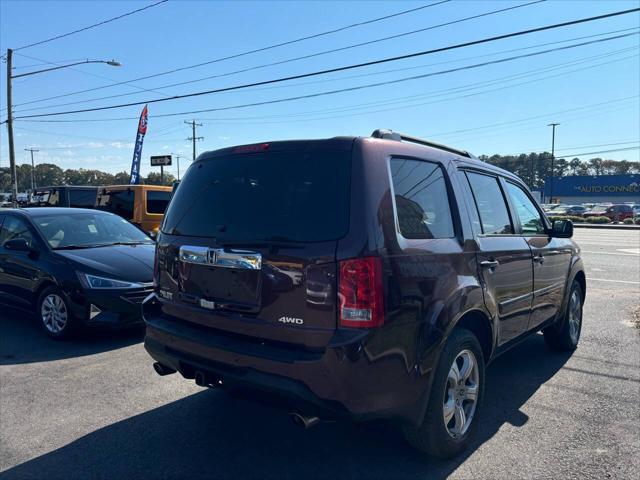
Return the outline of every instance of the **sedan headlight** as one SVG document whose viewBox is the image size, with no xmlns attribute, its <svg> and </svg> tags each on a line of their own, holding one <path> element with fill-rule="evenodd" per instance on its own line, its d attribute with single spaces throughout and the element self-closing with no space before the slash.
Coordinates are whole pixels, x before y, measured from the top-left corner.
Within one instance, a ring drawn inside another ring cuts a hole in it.
<svg viewBox="0 0 640 480">
<path fill-rule="evenodd" d="M 85 289 L 121 289 L 140 288 L 144 286 L 139 283 L 130 282 L 97 276 L 80 272 L 77 272 L 78 278 Z"/>
</svg>

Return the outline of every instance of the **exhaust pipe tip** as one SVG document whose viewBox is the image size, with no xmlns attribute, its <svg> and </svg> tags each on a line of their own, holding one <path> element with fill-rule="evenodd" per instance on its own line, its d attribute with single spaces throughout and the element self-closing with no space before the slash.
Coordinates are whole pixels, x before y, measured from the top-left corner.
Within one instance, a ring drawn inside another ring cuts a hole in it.
<svg viewBox="0 0 640 480">
<path fill-rule="evenodd" d="M 320 423 L 320 418 L 313 416 L 306 416 L 296 413 L 292 413 L 291 416 L 293 423 L 302 428 L 308 429 Z"/>
<path fill-rule="evenodd" d="M 196 371 L 194 376 L 196 384 L 201 387 L 207 387 L 206 377 L 204 373 L 200 371 Z"/>
<path fill-rule="evenodd" d="M 161 376 L 165 376 L 171 374 L 176 373 L 176 370 L 175 370 L 160 363 L 156 362 L 152 365 L 156 373 Z"/>
</svg>

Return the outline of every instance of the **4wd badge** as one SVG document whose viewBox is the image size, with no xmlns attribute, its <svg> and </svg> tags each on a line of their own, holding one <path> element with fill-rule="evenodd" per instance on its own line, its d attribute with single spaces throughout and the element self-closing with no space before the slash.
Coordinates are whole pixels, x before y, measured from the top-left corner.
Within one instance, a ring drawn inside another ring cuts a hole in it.
<svg viewBox="0 0 640 480">
<path fill-rule="evenodd" d="M 285 316 L 282 317 L 277 320 L 282 323 L 285 323 L 296 324 L 300 325 L 304 323 L 303 319 Z"/>
</svg>

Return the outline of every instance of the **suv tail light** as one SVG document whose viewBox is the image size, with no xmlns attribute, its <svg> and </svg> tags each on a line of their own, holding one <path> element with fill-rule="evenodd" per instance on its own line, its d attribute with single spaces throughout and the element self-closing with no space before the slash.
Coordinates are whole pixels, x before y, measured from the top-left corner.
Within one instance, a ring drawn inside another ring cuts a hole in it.
<svg viewBox="0 0 640 480">
<path fill-rule="evenodd" d="M 382 271 L 382 263 L 380 257 L 363 257 L 339 262 L 339 306 L 340 326 L 362 328 L 378 327 L 383 325 L 384 320 Z"/>
</svg>

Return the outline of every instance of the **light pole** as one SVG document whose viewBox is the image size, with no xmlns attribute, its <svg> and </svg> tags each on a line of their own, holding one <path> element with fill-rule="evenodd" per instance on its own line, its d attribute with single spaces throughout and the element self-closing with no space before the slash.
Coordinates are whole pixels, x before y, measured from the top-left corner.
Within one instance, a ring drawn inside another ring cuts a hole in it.
<svg viewBox="0 0 640 480">
<path fill-rule="evenodd" d="M 555 146 L 555 132 L 556 126 L 560 125 L 560 123 L 552 123 L 547 125 L 552 127 L 552 149 L 551 156 L 552 154 L 551 163 L 551 167 L 550 190 L 550 203 L 553 199 L 553 190 L 554 176 Z"/>
<path fill-rule="evenodd" d="M 180 161 L 181 155 L 176 155 L 178 154 L 171 153 L 171 155 L 176 157 L 177 161 L 177 180 L 180 181 Z"/>
<path fill-rule="evenodd" d="M 18 193 L 17 184 L 17 175 L 15 159 L 14 138 L 13 134 L 12 89 L 12 81 L 13 79 L 70 67 L 83 64 L 94 63 L 103 63 L 112 66 L 121 66 L 120 63 L 114 60 L 87 60 L 64 65 L 60 65 L 53 67 L 25 73 L 17 75 L 12 75 L 12 61 L 13 49 L 7 49 L 7 111 L 7 121 L 9 152 L 12 192 L 12 198 L 13 207 L 17 209 L 17 197 Z"/>
<path fill-rule="evenodd" d="M 32 169 L 31 170 L 31 189 L 32 195 L 35 190 L 35 171 L 34 158 L 33 153 L 35 152 L 39 152 L 39 150 L 38 149 L 30 148 L 25 148 L 24 150 L 30 152 L 31 156 Z"/>
</svg>

